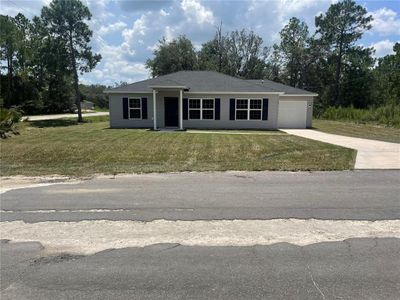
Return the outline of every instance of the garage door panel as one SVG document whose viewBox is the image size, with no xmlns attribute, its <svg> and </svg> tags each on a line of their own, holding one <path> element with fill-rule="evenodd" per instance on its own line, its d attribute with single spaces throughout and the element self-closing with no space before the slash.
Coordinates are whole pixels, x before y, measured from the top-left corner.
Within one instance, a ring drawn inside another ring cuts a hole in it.
<svg viewBox="0 0 400 300">
<path fill-rule="evenodd" d="M 307 114 L 307 101 L 287 101 L 279 100 L 278 127 L 281 128 L 306 128 Z"/>
</svg>

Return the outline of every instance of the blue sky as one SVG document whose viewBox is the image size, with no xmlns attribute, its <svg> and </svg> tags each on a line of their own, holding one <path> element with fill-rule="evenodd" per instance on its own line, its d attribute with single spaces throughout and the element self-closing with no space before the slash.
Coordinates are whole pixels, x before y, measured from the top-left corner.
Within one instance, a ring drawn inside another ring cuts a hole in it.
<svg viewBox="0 0 400 300">
<path fill-rule="evenodd" d="M 336 0 L 226 0 L 219 1 L 193 0 L 167 0 L 163 1 L 125 0 L 83 0 L 92 13 L 93 17 L 89 24 L 94 33 L 92 41 L 93 50 L 102 54 L 103 58 L 100 64 L 91 73 L 81 76 L 81 80 L 86 83 L 97 83 L 109 85 L 121 81 L 131 82 L 144 79 L 149 77 L 149 73 L 144 64 L 147 58 L 152 57 L 152 52 L 157 46 L 158 41 L 163 37 L 170 40 L 180 35 L 186 35 L 192 40 L 196 48 L 200 48 L 201 44 L 213 37 L 217 25 L 222 22 L 224 31 L 228 32 L 232 30 L 244 28 L 254 31 L 262 37 L 266 46 L 270 46 L 274 43 L 279 41 L 279 32 L 289 19 L 294 16 L 306 22 L 310 29 L 310 33 L 314 31 L 314 17 L 326 11 L 329 5 Z M 365 46 L 375 46 L 377 57 L 391 53 L 394 43 L 400 40 L 400 0 L 384 1 L 356 1 L 367 9 L 374 17 L 372 30 L 364 35 L 359 43 Z M 42 6 L 48 4 L 50 0 L 38 0 L 34 1 L 20 0 L 1 0 L 0 13 L 15 16 L 19 11 L 30 18 L 39 14 Z"/>
</svg>

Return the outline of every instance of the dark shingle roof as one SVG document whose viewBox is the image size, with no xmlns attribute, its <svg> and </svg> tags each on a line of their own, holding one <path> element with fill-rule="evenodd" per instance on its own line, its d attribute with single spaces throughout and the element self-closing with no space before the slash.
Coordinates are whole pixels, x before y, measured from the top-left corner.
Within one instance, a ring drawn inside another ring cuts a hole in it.
<svg viewBox="0 0 400 300">
<path fill-rule="evenodd" d="M 249 92 L 272 93 L 285 92 L 290 90 L 290 93 L 293 94 L 292 89 L 296 90 L 296 94 L 306 94 L 310 93 L 299 89 L 295 89 L 284 85 L 275 83 L 271 81 L 261 83 L 261 80 L 244 80 L 213 71 L 180 71 L 146 80 L 141 81 L 107 90 L 106 92 L 151 92 L 152 90 L 151 86 L 184 86 L 188 88 L 190 92 Z"/>
<path fill-rule="evenodd" d="M 313 95 L 316 93 L 311 92 L 301 89 L 290 86 L 272 81 L 264 79 L 264 80 L 259 79 L 256 80 L 247 80 L 245 81 L 250 82 L 261 86 L 265 86 L 277 90 L 286 94 L 305 95 Z"/>
</svg>

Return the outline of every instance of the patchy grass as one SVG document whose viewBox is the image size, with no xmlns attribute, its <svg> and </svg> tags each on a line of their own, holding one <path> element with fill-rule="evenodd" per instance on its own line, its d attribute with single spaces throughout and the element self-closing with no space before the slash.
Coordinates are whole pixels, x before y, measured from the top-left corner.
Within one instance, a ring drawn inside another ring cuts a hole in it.
<svg viewBox="0 0 400 300">
<path fill-rule="evenodd" d="M 57 120 L 34 122 L 25 122 L 21 127 L 21 135 L 1 142 L 1 176 L 21 174 L 29 176 L 55 174 L 82 176 L 98 173 L 114 174 L 119 173 L 147 172 L 196 171 L 253 170 L 340 170 L 353 168 L 356 152 L 353 150 L 284 134 L 269 135 L 251 134 L 242 135 L 234 134 L 212 134 L 177 132 L 157 132 L 135 129 L 108 129 L 109 125 L 97 117 L 86 123 L 77 125 L 71 120 Z"/>
<path fill-rule="evenodd" d="M 342 135 L 361 138 L 378 140 L 390 142 L 400 143 L 400 129 L 398 128 L 388 127 L 376 125 L 368 124 L 362 124 L 347 122 L 340 121 L 320 120 L 313 120 L 313 126 L 314 128 L 323 132 Z"/>
</svg>

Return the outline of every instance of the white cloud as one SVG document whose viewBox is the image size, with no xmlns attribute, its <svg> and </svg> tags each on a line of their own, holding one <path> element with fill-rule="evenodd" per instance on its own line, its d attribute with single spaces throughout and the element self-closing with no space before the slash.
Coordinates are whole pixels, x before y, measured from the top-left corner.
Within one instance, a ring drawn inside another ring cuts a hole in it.
<svg viewBox="0 0 400 300">
<path fill-rule="evenodd" d="M 120 45 L 110 45 L 103 39 L 99 36 L 97 36 L 97 45 L 99 48 L 98 52 L 102 53 L 102 59 L 99 65 L 90 73 L 84 74 L 82 77 L 82 82 L 89 83 L 96 83 L 100 82 L 101 84 L 110 85 L 114 84 L 116 82 L 122 81 L 133 82 L 147 78 L 150 76 L 149 71 L 145 68 L 145 64 L 142 62 L 138 62 L 132 61 L 136 53 L 125 41 Z"/>
<path fill-rule="evenodd" d="M 214 16 L 212 11 L 205 8 L 199 1 L 193 0 L 183 0 L 181 3 L 181 7 L 189 21 L 190 21 L 194 20 L 197 24 L 201 25 L 206 24 L 214 24 Z"/>
<path fill-rule="evenodd" d="M 237 20 L 246 24 L 246 26 L 239 26 L 239 28 L 246 27 L 253 30 L 262 37 L 266 45 L 271 45 L 274 43 L 279 42 L 280 35 L 279 34 L 280 30 L 286 25 L 291 17 L 296 17 L 308 24 L 310 33 L 315 30 L 314 23 L 315 16 L 322 12 L 326 11 L 331 3 L 328 1 L 302 0 L 291 1 L 287 0 L 268 0 L 264 1 L 252 0 L 246 9 L 245 9 L 241 15 L 240 11 L 236 13 L 242 18 Z"/>
<path fill-rule="evenodd" d="M 13 17 L 20 13 L 24 14 L 26 18 L 32 18 L 36 16 L 40 15 L 42 7 L 47 5 L 49 4 L 49 0 L 26 1 L 21 0 L 5 1 L 2 0 L 0 4 L 0 14 L 4 15 L 8 15 Z"/>
<path fill-rule="evenodd" d="M 135 42 L 135 40 L 139 38 L 141 36 L 145 36 L 147 29 L 148 29 L 146 25 L 147 19 L 145 14 L 144 13 L 141 17 L 134 22 L 132 28 L 128 29 L 124 29 L 122 32 L 122 36 L 123 36 L 125 40 L 131 44 Z"/>
<path fill-rule="evenodd" d="M 165 35 L 164 35 L 167 42 L 171 42 L 173 40 L 174 36 L 173 30 L 170 26 L 166 26 L 165 31 Z"/>
<path fill-rule="evenodd" d="M 152 53 L 159 45 L 159 40 L 163 37 L 170 41 L 180 35 L 186 35 L 193 43 L 196 49 L 200 48 L 201 44 L 213 38 L 215 31 L 215 26 L 221 19 L 224 33 L 243 28 L 254 31 L 262 37 L 266 46 L 270 46 L 274 43 L 279 41 L 279 32 L 291 17 L 297 17 L 308 24 L 310 33 L 314 31 L 314 22 L 315 16 L 327 11 L 330 4 L 338 0 L 319 1 L 315 0 L 247 0 L 235 1 L 177 0 L 160 3 L 156 1 L 138 1 L 121 0 L 117 2 L 109 2 L 112 0 L 102 0 L 96 8 L 96 0 L 86 0 L 93 14 L 93 18 L 90 24 L 94 33 L 92 43 L 95 52 L 102 53 L 103 59 L 92 73 L 86 74 L 82 77 L 86 82 L 109 84 L 119 81 L 132 82 L 148 78 L 150 75 L 144 64 L 147 58 L 152 58 Z M 375 27 L 364 44 L 375 48 L 377 58 L 392 52 L 394 37 L 389 35 L 399 33 L 399 14 L 387 8 L 382 8 L 373 12 L 375 19 L 374 23 Z M 105 15 L 113 13 L 116 17 L 101 18 Z M 378 36 L 388 34 L 383 38 Z"/>
<path fill-rule="evenodd" d="M 163 9 L 161 9 L 159 13 L 160 13 L 160 15 L 164 17 L 169 15 L 171 14 L 167 12 Z"/>
<path fill-rule="evenodd" d="M 378 33 L 382 35 L 387 35 L 396 34 L 400 35 L 400 18 L 397 17 L 397 12 L 394 11 L 385 7 L 372 12 L 373 19 L 372 24 L 372 30 L 370 31 Z"/>
<path fill-rule="evenodd" d="M 378 57 L 382 57 L 388 54 L 392 54 L 394 53 L 393 48 L 395 43 L 386 39 L 372 44 L 369 46 L 372 47 L 376 50 L 375 52 L 375 56 Z"/>
<path fill-rule="evenodd" d="M 98 31 L 98 34 L 103 36 L 108 34 L 120 31 L 128 26 L 127 25 L 127 24 L 121 21 L 114 23 L 107 26 L 102 25 Z"/>
</svg>

